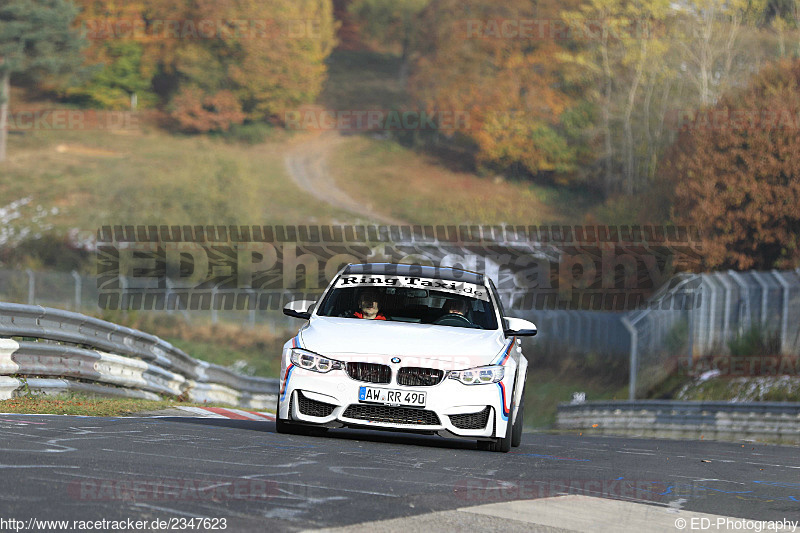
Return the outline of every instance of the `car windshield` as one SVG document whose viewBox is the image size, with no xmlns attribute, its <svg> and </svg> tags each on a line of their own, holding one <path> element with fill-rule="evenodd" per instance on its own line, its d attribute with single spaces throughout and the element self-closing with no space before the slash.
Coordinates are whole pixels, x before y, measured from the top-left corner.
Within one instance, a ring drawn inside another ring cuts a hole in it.
<svg viewBox="0 0 800 533">
<path fill-rule="evenodd" d="M 483 298 L 478 298 L 443 290 L 435 290 L 427 288 L 399 287 L 356 286 L 352 287 L 334 287 L 324 299 L 318 312 L 320 316 L 364 319 L 367 318 L 455 327 L 493 330 L 498 328 L 494 308 L 488 295 Z"/>
</svg>

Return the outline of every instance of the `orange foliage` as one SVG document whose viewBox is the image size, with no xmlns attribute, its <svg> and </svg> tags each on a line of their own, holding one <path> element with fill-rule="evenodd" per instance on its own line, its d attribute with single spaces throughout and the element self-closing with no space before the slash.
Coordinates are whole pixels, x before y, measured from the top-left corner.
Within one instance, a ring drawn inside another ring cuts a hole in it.
<svg viewBox="0 0 800 533">
<path fill-rule="evenodd" d="M 574 98 L 563 90 L 562 67 L 557 55 L 564 50 L 556 39 L 546 37 L 542 39 L 506 37 L 485 31 L 493 23 L 546 20 L 557 18 L 561 6 L 544 2 L 537 5 L 521 0 L 498 3 L 489 1 L 464 3 L 458 0 L 445 0 L 433 3 L 423 14 L 410 85 L 414 95 L 430 110 L 453 110 L 466 113 L 469 118 L 469 127 L 466 133 L 478 146 L 476 157 L 478 163 L 493 162 L 503 165 L 518 163 L 534 174 L 544 171 L 564 171 L 570 169 L 573 156 L 571 149 L 557 131 L 561 114 L 574 103 Z"/>
<path fill-rule="evenodd" d="M 211 95 L 204 95 L 200 89 L 193 87 L 183 88 L 173 100 L 173 107 L 171 115 L 181 131 L 200 133 L 212 131 L 227 131 L 232 124 L 240 124 L 244 121 L 245 116 L 238 101 L 230 91 L 221 91 Z"/>
<path fill-rule="evenodd" d="M 800 265 L 800 138 L 800 60 L 766 67 L 745 90 L 723 97 L 717 105 L 697 112 L 694 117 L 682 117 L 681 132 L 660 173 L 673 187 L 675 220 L 680 223 L 693 224 L 702 229 L 706 267 L 747 269 L 792 268 Z"/>
</svg>

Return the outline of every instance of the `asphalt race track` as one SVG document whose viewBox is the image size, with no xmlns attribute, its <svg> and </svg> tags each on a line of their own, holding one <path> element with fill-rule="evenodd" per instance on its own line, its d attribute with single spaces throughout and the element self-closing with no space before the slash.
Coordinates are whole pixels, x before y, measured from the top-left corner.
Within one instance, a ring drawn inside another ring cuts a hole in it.
<svg viewBox="0 0 800 533">
<path fill-rule="evenodd" d="M 275 434 L 273 422 L 199 418 L 104 418 L 0 414 L 2 488 L 0 495 L 0 518 L 54 520 L 164 520 L 197 517 L 225 519 L 226 531 L 289 531 L 333 527 L 447 511 L 516 500 L 533 500 L 571 494 L 638 503 L 643 508 L 676 513 L 694 512 L 758 520 L 800 519 L 800 450 L 794 447 L 701 441 L 678 441 L 525 433 L 522 446 L 507 454 L 476 451 L 474 443 L 405 434 L 333 429 L 325 436 L 290 436 Z M 628 515 L 617 516 L 616 530 L 624 531 Z"/>
</svg>

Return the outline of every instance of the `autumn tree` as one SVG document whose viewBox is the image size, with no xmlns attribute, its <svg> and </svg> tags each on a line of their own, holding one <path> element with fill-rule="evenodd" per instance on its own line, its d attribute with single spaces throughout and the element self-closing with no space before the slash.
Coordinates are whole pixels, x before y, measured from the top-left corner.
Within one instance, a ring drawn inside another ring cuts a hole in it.
<svg viewBox="0 0 800 533">
<path fill-rule="evenodd" d="M 681 51 L 685 74 L 691 81 L 692 86 L 699 98 L 700 107 L 705 107 L 713 103 L 719 94 L 723 93 L 738 80 L 737 74 L 746 74 L 746 69 L 754 62 L 743 60 L 748 51 L 742 44 L 742 35 L 748 24 L 753 26 L 760 22 L 766 7 L 766 0 L 693 0 L 681 5 L 677 15 L 677 23 L 674 27 L 674 41 Z"/>
<path fill-rule="evenodd" d="M 671 12 L 669 0 L 655 0 L 648 2 L 628 2 L 621 0 L 589 0 L 561 14 L 571 27 L 593 29 L 582 42 L 578 42 L 566 57 L 581 69 L 583 75 L 590 83 L 589 100 L 596 104 L 600 112 L 599 134 L 603 147 L 600 159 L 602 166 L 602 189 L 607 192 L 624 191 L 631 195 L 637 187 L 636 134 L 635 130 L 643 95 L 648 94 L 663 77 L 658 75 L 665 70 L 664 59 L 666 44 L 659 31 L 667 25 Z"/>
<path fill-rule="evenodd" d="M 800 152 L 800 61 L 784 62 L 763 69 L 748 88 L 723 97 L 717 104 L 682 119 L 680 136 L 663 163 L 660 175 L 674 190 L 674 220 L 702 228 L 705 267 L 713 268 L 760 269 L 797 267 L 800 263 Z"/>
<path fill-rule="evenodd" d="M 134 0 L 123 2 L 107 0 L 78 0 L 83 9 L 79 23 L 92 39 L 87 59 L 103 63 L 104 69 L 89 82 L 71 93 L 86 96 L 106 107 L 117 107 L 132 94 L 156 95 L 179 129 L 195 131 L 223 130 L 243 120 L 273 120 L 285 110 L 313 101 L 321 90 L 326 76 L 325 60 L 333 49 L 335 27 L 330 0 L 243 0 L 229 1 L 207 0 Z"/>
<path fill-rule="evenodd" d="M 133 0 L 125 2 L 116 2 L 105 0 L 73 0 L 80 10 L 75 22 L 89 43 L 84 52 L 85 64 L 92 66 L 93 74 L 81 84 L 67 88 L 64 92 L 67 97 L 91 105 L 112 109 L 122 109 L 130 107 L 132 99 L 146 107 L 158 103 L 152 89 L 152 82 L 158 62 L 156 57 L 161 51 L 157 49 L 154 40 L 135 33 L 134 28 L 143 28 L 152 11 L 148 4 L 156 4 L 162 10 L 166 3 L 153 0 Z"/>
<path fill-rule="evenodd" d="M 672 120 L 676 114 L 702 106 L 713 104 L 721 93 L 757 68 L 771 55 L 758 30 L 765 4 L 764 0 L 689 0 L 677 3 L 660 0 L 649 2 L 630 2 L 623 0 L 589 0 L 561 14 L 572 25 L 586 24 L 601 28 L 588 41 L 576 43 L 567 56 L 588 82 L 586 97 L 599 110 L 595 137 L 602 148 L 596 156 L 597 180 L 607 194 L 623 193 L 629 195 L 648 190 L 655 180 L 659 158 L 674 139 Z"/>
<path fill-rule="evenodd" d="M 12 75 L 23 74 L 33 77 L 49 73 L 60 73 L 76 68 L 82 61 L 81 51 L 85 42 L 76 31 L 71 27 L 77 13 L 75 6 L 69 0 L 5 0 L 0 6 L 0 161 L 5 160 L 6 152 L 7 123 L 10 95 L 10 82 Z"/>
<path fill-rule="evenodd" d="M 347 9 L 361 29 L 362 35 L 381 44 L 386 47 L 398 46 L 400 50 L 401 64 L 401 77 L 406 74 L 408 57 L 414 34 L 417 28 L 418 17 L 421 12 L 432 0 L 353 0 Z"/>
<path fill-rule="evenodd" d="M 559 61 L 563 40 L 550 30 L 542 37 L 530 28 L 539 21 L 549 21 L 557 17 L 557 5 L 544 2 L 537 6 L 526 0 L 515 0 L 501 3 L 486 1 L 464 3 L 457 0 L 441 0 L 430 4 L 418 17 L 418 38 L 414 45 L 409 86 L 413 96 L 425 110 L 462 112 L 468 119 L 468 125 L 456 132 L 473 146 L 475 162 L 480 167 L 503 171 L 517 167 L 532 176 L 546 176 L 565 183 L 574 178 L 578 160 L 578 144 L 571 141 L 562 119 L 572 112 L 573 123 L 586 120 L 573 110 L 581 87 L 569 85 L 563 75 L 563 63 Z"/>
<path fill-rule="evenodd" d="M 238 2 L 219 2 L 215 0 L 199 0 L 192 5 L 185 18 L 197 20 L 228 21 L 231 26 L 220 28 L 214 39 L 183 39 L 176 48 L 174 58 L 163 68 L 183 87 L 195 87 L 203 93 L 205 98 L 214 99 L 221 91 L 227 91 L 234 95 L 247 117 L 251 119 L 268 119 L 281 115 L 283 111 L 313 101 L 321 90 L 326 77 L 325 60 L 333 48 L 335 27 L 330 2 L 325 0 L 310 0 L 302 2 L 291 0 L 250 0 Z"/>
</svg>

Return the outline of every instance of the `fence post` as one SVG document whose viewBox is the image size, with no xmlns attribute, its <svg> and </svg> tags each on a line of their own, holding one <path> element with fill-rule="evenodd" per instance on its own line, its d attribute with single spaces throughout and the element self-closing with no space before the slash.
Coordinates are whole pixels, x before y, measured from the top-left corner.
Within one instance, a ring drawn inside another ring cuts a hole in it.
<svg viewBox="0 0 800 533">
<path fill-rule="evenodd" d="M 753 328 L 752 312 L 750 305 L 750 291 L 749 286 L 745 283 L 740 274 L 730 269 L 728 273 L 733 280 L 738 285 L 740 293 L 740 302 L 744 299 L 744 313 L 742 313 L 742 309 L 740 305 L 739 310 L 739 335 L 741 336 L 745 330 L 743 326 L 745 321 L 741 319 L 746 315 L 747 328 L 745 329 L 749 330 Z"/>
<path fill-rule="evenodd" d="M 724 317 L 723 334 L 722 336 L 725 343 L 729 340 L 731 303 L 732 288 L 722 273 L 717 272 L 713 274 L 717 280 L 724 288 L 724 311 L 723 315 Z"/>
<path fill-rule="evenodd" d="M 761 288 L 761 300 L 760 323 L 762 328 L 767 328 L 767 304 L 769 287 L 767 283 L 763 280 L 759 274 L 755 274 L 757 275 L 752 276 Z"/>
<path fill-rule="evenodd" d="M 28 305 L 34 305 L 35 295 L 35 279 L 34 272 L 30 268 L 26 269 L 26 273 L 28 277 Z"/>
<path fill-rule="evenodd" d="M 780 274 L 777 270 L 772 270 L 771 273 L 776 278 L 783 289 L 782 292 L 782 305 L 781 328 L 781 353 L 785 354 L 788 347 L 788 308 L 790 287 L 788 283 Z"/>
<path fill-rule="evenodd" d="M 212 324 L 218 324 L 217 299 L 217 287 L 216 285 L 212 287 L 211 308 Z"/>
<path fill-rule="evenodd" d="M 73 270 L 71 274 L 75 282 L 75 291 L 74 302 L 75 310 L 78 311 L 81 307 L 82 301 L 81 297 L 82 281 L 80 276 L 77 271 Z"/>
<path fill-rule="evenodd" d="M 623 317 L 622 322 L 623 324 L 629 332 L 631 337 L 629 380 L 629 400 L 634 402 L 636 393 L 637 370 L 638 360 L 638 334 L 633 324 L 629 321 L 627 317 Z"/>
</svg>

